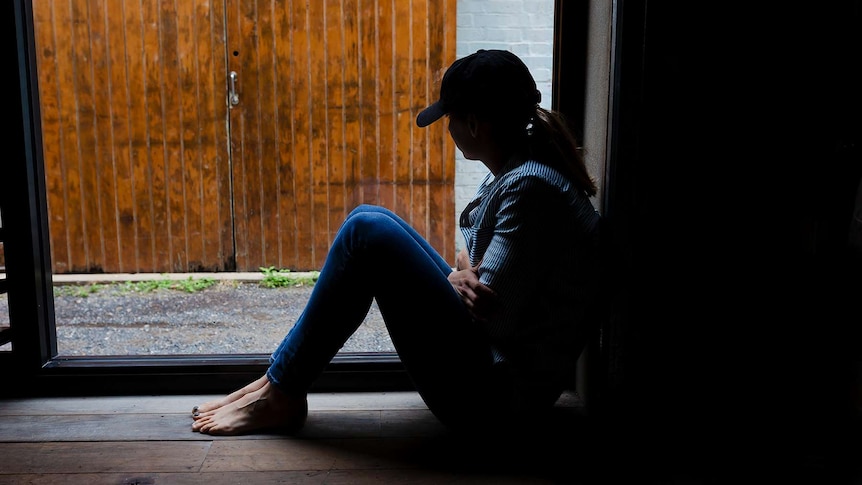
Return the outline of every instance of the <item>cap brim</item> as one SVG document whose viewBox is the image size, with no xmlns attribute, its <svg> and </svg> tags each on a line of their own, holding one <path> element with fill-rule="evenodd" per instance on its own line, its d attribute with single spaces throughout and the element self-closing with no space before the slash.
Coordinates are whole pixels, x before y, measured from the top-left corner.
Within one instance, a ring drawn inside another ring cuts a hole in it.
<svg viewBox="0 0 862 485">
<path fill-rule="evenodd" d="M 421 111 L 417 117 L 416 122 L 419 127 L 426 127 L 442 117 L 446 114 L 441 102 L 437 101 Z"/>
</svg>

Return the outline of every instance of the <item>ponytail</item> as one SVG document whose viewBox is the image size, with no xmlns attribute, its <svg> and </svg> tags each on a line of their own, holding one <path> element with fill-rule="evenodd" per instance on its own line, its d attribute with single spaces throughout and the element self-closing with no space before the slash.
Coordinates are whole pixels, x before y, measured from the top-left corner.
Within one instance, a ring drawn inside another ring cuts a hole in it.
<svg viewBox="0 0 862 485">
<path fill-rule="evenodd" d="M 548 165 L 562 172 L 580 190 L 589 196 L 595 196 L 597 192 L 596 182 L 589 174 L 583 156 L 583 150 L 578 141 L 562 114 L 554 111 L 550 111 L 537 106 L 536 111 L 527 130 L 528 155 L 532 158 Z"/>
</svg>

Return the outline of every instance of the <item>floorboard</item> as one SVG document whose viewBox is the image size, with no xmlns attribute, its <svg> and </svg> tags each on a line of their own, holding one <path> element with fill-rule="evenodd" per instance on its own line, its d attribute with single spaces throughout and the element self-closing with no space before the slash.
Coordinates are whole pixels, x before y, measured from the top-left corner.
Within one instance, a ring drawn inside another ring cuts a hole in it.
<svg viewBox="0 0 862 485">
<path fill-rule="evenodd" d="M 322 393 L 309 395 L 309 418 L 303 430 L 291 436 L 264 433 L 237 437 L 217 437 L 191 432 L 191 407 L 219 396 L 143 396 L 17 399 L 0 400 L 0 484 L 80 483 L 85 484 L 245 484 L 268 483 L 324 484 L 402 483 L 407 484 L 467 484 L 594 483 L 584 477 L 575 478 L 575 442 L 556 439 L 572 436 L 571 418 L 579 413 L 578 400 L 569 396 L 558 403 L 561 418 L 532 443 L 517 437 L 454 434 L 439 423 L 415 392 L 389 393 Z"/>
</svg>

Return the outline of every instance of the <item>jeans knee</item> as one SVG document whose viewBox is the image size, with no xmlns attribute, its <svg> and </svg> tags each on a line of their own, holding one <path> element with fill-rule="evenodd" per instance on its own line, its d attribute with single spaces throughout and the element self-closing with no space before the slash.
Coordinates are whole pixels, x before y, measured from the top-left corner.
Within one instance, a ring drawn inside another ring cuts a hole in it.
<svg viewBox="0 0 862 485">
<path fill-rule="evenodd" d="M 361 204 L 357 206 L 348 214 L 348 219 L 357 214 L 358 214 L 370 211 L 375 206 L 368 204 Z"/>
<path fill-rule="evenodd" d="M 403 241 L 404 231 L 396 216 L 387 209 L 378 206 L 363 204 L 354 209 L 345 221 L 336 239 L 354 250 L 362 248 L 367 249 L 375 249 L 392 248 L 393 244 L 397 247 Z"/>
<path fill-rule="evenodd" d="M 384 207 L 378 205 L 368 204 L 361 204 L 353 209 L 348 216 L 348 219 L 358 214 L 381 214 L 385 215 L 389 217 L 395 218 L 398 216 L 390 210 Z"/>
<path fill-rule="evenodd" d="M 365 213 L 372 213 L 383 212 L 387 210 L 383 207 L 371 204 L 360 204 L 353 209 L 349 214 L 347 218 L 349 218 L 355 215 Z"/>
<path fill-rule="evenodd" d="M 361 226 L 371 226 L 365 229 L 379 229 L 387 223 L 393 221 L 396 216 L 389 210 L 380 206 L 368 204 L 361 204 L 351 211 L 345 221 L 345 225 L 354 227 Z"/>
<path fill-rule="evenodd" d="M 380 229 L 386 222 L 390 220 L 388 216 L 378 211 L 358 211 L 359 207 L 345 220 L 345 228 L 353 233 L 366 234 L 370 234 Z"/>
</svg>

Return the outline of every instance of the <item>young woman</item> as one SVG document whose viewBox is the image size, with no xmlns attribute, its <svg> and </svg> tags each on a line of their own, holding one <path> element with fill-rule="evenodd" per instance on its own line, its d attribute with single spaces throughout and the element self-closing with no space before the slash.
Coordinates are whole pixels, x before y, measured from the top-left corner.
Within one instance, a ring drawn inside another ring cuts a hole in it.
<svg viewBox="0 0 862 485">
<path fill-rule="evenodd" d="M 442 77 L 439 99 L 420 113 L 416 122 L 421 128 L 447 116 L 450 136 L 467 159 L 481 161 L 490 171 L 459 219 L 467 247 L 456 256 L 455 271 L 424 239 L 398 216 L 385 208 L 362 204 L 349 214 L 336 236 L 305 310 L 271 357 L 269 368 L 262 377 L 228 396 L 194 407 L 192 430 L 210 434 L 239 434 L 264 429 L 298 430 L 306 420 L 308 388 L 364 319 L 375 298 L 399 356 L 423 400 L 443 423 L 453 426 L 481 426 L 492 422 L 512 424 L 528 421 L 554 404 L 566 386 L 572 383 L 572 374 L 590 328 L 589 316 L 598 278 L 598 214 L 590 200 L 597 189 L 584 164 L 578 143 L 559 114 L 541 108 L 539 91 L 527 67 L 517 56 L 505 50 L 480 50 L 453 63 Z"/>
</svg>

